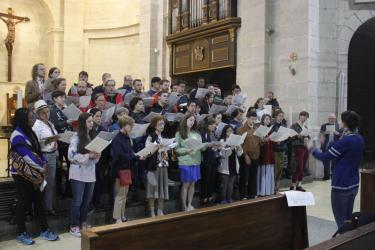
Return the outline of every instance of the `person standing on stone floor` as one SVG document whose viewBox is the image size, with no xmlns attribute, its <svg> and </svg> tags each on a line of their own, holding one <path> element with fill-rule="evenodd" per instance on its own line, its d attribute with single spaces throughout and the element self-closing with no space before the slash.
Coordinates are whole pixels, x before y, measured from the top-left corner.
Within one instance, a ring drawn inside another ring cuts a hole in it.
<svg viewBox="0 0 375 250">
<path fill-rule="evenodd" d="M 321 148 L 322 152 L 327 152 L 332 145 L 337 141 L 338 141 L 341 135 L 341 131 L 340 130 L 339 125 L 336 120 L 336 115 L 334 114 L 330 114 L 328 118 L 328 123 L 324 123 L 321 127 L 320 130 Z M 330 180 L 331 170 L 334 164 L 334 160 L 326 160 L 328 161 L 323 161 L 324 171 L 324 175 L 323 180 Z M 329 131 L 329 127 L 334 128 L 330 130 Z"/>
<path fill-rule="evenodd" d="M 193 149 L 188 146 L 187 141 L 188 139 L 197 141 L 202 143 L 202 139 L 201 136 L 197 130 L 197 124 L 195 116 L 191 114 L 187 114 L 184 118 L 180 123 L 179 132 L 176 133 L 176 141 L 177 145 L 175 150 L 177 154 L 178 159 L 178 163 L 180 171 L 180 179 L 182 183 L 181 191 L 182 211 L 191 211 L 195 209 L 192 205 L 195 189 L 195 183 L 201 179 L 200 167 L 201 161 L 201 151 L 205 150 L 206 146 L 199 149 Z"/>
<path fill-rule="evenodd" d="M 47 184 L 44 191 L 44 202 L 46 210 L 49 215 L 56 215 L 56 212 L 54 208 L 55 198 L 56 171 L 57 165 L 58 150 L 57 138 L 47 139 L 57 135 L 58 133 L 50 119 L 50 110 L 45 101 L 41 100 L 34 103 L 34 108 L 37 115 L 37 118 L 32 128 L 38 139 L 41 146 L 41 149 L 44 156 L 47 159 L 48 171 L 46 178 Z"/>
<path fill-rule="evenodd" d="M 258 186 L 258 190 L 257 192 L 259 196 L 267 196 L 271 195 L 275 193 L 275 178 L 274 176 L 275 172 L 274 168 L 275 162 L 275 154 L 274 147 L 275 143 L 270 140 L 269 137 L 270 133 L 263 138 L 261 138 L 261 151 L 259 164 L 258 175 L 258 181 L 257 179 Z M 271 123 L 271 116 L 267 114 L 264 114 L 261 119 L 261 125 L 268 127 L 272 126 Z"/>
<path fill-rule="evenodd" d="M 134 120 L 130 117 L 122 117 L 119 119 L 120 131 L 113 139 L 112 143 L 116 147 L 111 147 L 111 159 L 112 157 L 111 165 L 112 177 L 114 181 L 115 198 L 113 211 L 112 218 L 118 223 L 126 222 L 128 220 L 125 214 L 125 210 L 127 198 L 129 187 L 132 183 L 132 176 L 131 169 L 135 159 L 139 158 L 141 161 L 145 158 L 136 156 L 134 152 L 131 138 L 129 136 L 133 128 L 134 124 Z"/>
<path fill-rule="evenodd" d="M 303 178 L 304 170 L 307 164 L 309 154 L 308 150 L 306 146 L 308 141 L 310 138 L 308 134 L 308 129 L 306 125 L 307 120 L 309 117 L 309 113 L 305 111 L 299 112 L 298 122 L 294 123 L 290 128 L 294 130 L 299 134 L 292 138 L 291 137 L 292 148 L 294 155 L 296 166 L 292 178 L 292 185 L 289 190 L 306 191 L 301 187 L 301 183 Z"/>
<path fill-rule="evenodd" d="M 202 178 L 201 181 L 201 203 L 203 206 L 212 205 L 214 201 L 214 194 L 216 183 L 217 169 L 219 165 L 220 157 L 219 150 L 219 146 L 208 147 L 202 154 L 201 173 Z M 217 141 L 214 135 L 216 128 L 216 120 L 212 117 L 208 117 L 201 130 L 202 143 L 210 143 L 214 141 Z"/>
<path fill-rule="evenodd" d="M 38 185 L 27 179 L 15 169 L 15 162 L 18 162 L 11 156 L 21 157 L 22 160 L 26 162 L 29 167 L 40 172 L 42 179 L 47 173 L 48 169 L 47 164 L 47 160 L 43 155 L 38 139 L 32 128 L 35 122 L 32 111 L 25 108 L 21 108 L 16 110 L 13 122 L 13 131 L 10 137 L 10 143 L 11 147 L 10 152 L 14 152 L 15 154 L 10 153 L 10 159 L 12 163 L 11 168 L 11 173 L 15 183 L 17 200 L 15 212 L 18 231 L 17 241 L 25 245 L 31 245 L 36 242 L 26 233 L 25 214 L 25 210 L 32 201 L 33 205 L 34 215 L 40 225 L 41 232 L 40 236 L 43 239 L 54 241 L 60 238 L 58 236 L 48 229 L 49 228 L 44 210 L 43 201 L 43 195 L 39 186 L 42 181 L 41 179 L 39 185 Z"/>
<path fill-rule="evenodd" d="M 355 198 L 358 192 L 359 184 L 359 168 L 362 159 L 364 148 L 364 138 L 359 134 L 360 116 L 353 111 L 346 111 L 341 114 L 341 127 L 343 130 L 341 138 L 332 145 L 327 151 L 323 152 L 315 148 L 311 144 L 309 145 L 312 156 L 321 161 L 335 160 L 332 175 L 331 203 L 334 216 L 338 228 L 341 228 L 347 220 L 351 220 Z"/>
<path fill-rule="evenodd" d="M 145 166 L 147 173 L 146 196 L 148 203 L 150 214 L 151 217 L 160 216 L 164 215 L 164 201 L 169 199 L 168 180 L 168 152 L 164 148 L 162 142 L 164 138 L 162 134 L 163 134 L 165 125 L 165 121 L 162 115 L 158 115 L 152 119 L 150 125 L 149 129 L 149 133 L 147 137 L 145 146 L 147 147 L 151 144 L 158 144 L 158 149 L 155 153 L 148 157 L 145 161 Z M 157 208 L 155 214 L 155 202 L 157 199 Z"/>
<path fill-rule="evenodd" d="M 45 79 L 45 69 L 46 71 L 44 64 L 40 63 L 33 65 L 32 72 L 32 80 L 31 80 L 26 83 L 25 92 L 25 99 L 27 104 L 30 109 L 34 109 L 34 103 L 39 100 L 44 98 L 43 97 L 43 92 Z"/>
<path fill-rule="evenodd" d="M 87 216 L 94 189 L 96 179 L 95 172 L 95 166 L 101 155 L 100 153 L 88 151 L 85 147 L 89 144 L 92 139 L 90 135 L 90 131 L 93 127 L 93 116 L 89 113 L 81 113 L 78 119 L 78 127 L 77 134 L 74 135 L 71 140 L 68 151 L 68 157 L 71 163 L 69 174 L 69 178 L 72 192 L 72 197 L 70 209 L 70 234 L 77 237 L 81 237 L 81 229 L 86 229 L 91 226 L 87 223 Z"/>
<path fill-rule="evenodd" d="M 240 178 L 239 182 L 240 188 L 240 199 L 254 199 L 257 195 L 257 184 L 258 166 L 260 154 L 260 138 L 254 135 L 255 130 L 256 130 L 254 126 L 257 121 L 257 114 L 251 111 L 246 113 L 246 121 L 242 127 L 237 130 L 237 134 L 241 135 L 247 132 L 247 135 L 243 144 L 242 143 L 242 147 L 244 151 L 244 155 L 241 166 L 240 171 Z"/>
<path fill-rule="evenodd" d="M 217 170 L 219 174 L 220 184 L 220 189 L 221 203 L 224 204 L 233 202 L 233 192 L 235 180 L 236 180 L 239 173 L 240 164 L 239 157 L 241 157 L 243 153 L 243 149 L 242 149 L 241 145 L 237 146 L 231 146 L 225 145 L 227 146 L 222 147 L 220 151 L 220 155 L 221 157 L 219 166 Z M 231 125 L 226 125 L 223 129 L 220 139 L 220 142 L 224 143 L 230 136 L 234 131 Z"/>
<path fill-rule="evenodd" d="M 52 92 L 52 99 L 54 103 L 50 110 L 50 120 L 54 125 L 58 133 L 63 133 L 67 131 L 72 131 L 73 129 L 72 125 L 73 121 L 68 119 L 62 111 L 66 107 L 65 102 L 65 92 L 59 90 L 55 90 L 57 91 Z M 68 152 L 69 144 L 59 141 L 58 142 L 58 150 L 59 160 L 57 166 L 56 178 L 57 189 L 62 195 L 71 196 L 70 185 L 68 180 L 69 174 L 70 162 L 68 158 Z M 67 165 L 67 176 L 65 176 L 66 181 L 65 186 L 65 190 L 62 190 L 63 183 L 62 182 L 63 177 L 62 174 L 62 170 L 64 159 Z"/>
</svg>

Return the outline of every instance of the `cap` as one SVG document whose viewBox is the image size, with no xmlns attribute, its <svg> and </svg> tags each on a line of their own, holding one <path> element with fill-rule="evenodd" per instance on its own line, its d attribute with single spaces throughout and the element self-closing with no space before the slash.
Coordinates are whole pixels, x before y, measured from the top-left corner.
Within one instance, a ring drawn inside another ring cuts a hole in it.
<svg viewBox="0 0 375 250">
<path fill-rule="evenodd" d="M 47 103 L 43 100 L 37 100 L 39 101 L 35 102 L 34 107 L 36 112 L 37 112 L 45 108 L 48 108 Z"/>
</svg>

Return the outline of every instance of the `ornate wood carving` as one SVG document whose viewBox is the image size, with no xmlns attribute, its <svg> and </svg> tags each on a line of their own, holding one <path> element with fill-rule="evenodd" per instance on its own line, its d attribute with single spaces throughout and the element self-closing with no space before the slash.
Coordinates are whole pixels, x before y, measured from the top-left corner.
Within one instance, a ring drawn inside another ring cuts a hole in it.
<svg viewBox="0 0 375 250">
<path fill-rule="evenodd" d="M 209 13 L 209 20 L 210 22 L 215 21 L 219 20 L 218 19 L 218 5 L 217 0 L 210 0 L 209 11 L 210 15 Z"/>
</svg>

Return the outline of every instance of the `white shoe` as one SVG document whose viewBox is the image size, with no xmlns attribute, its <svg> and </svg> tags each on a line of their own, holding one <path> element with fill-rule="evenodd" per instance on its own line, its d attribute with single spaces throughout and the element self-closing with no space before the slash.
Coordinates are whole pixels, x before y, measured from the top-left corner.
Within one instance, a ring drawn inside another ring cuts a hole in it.
<svg viewBox="0 0 375 250">
<path fill-rule="evenodd" d="M 120 224 L 123 223 L 122 220 L 123 219 L 117 219 L 116 222 L 116 224 Z"/>
<path fill-rule="evenodd" d="M 164 214 L 162 210 L 161 209 L 157 209 L 157 216 L 163 216 Z"/>
<path fill-rule="evenodd" d="M 77 226 L 73 227 L 72 228 L 71 226 L 70 231 L 69 233 L 74 236 L 79 238 L 80 236 L 81 238 L 80 228 Z"/>
<path fill-rule="evenodd" d="M 191 205 L 188 206 L 186 211 L 192 211 L 196 209 Z"/>
<path fill-rule="evenodd" d="M 153 208 L 150 212 L 150 216 L 153 217 L 155 217 L 156 216 Z"/>
</svg>

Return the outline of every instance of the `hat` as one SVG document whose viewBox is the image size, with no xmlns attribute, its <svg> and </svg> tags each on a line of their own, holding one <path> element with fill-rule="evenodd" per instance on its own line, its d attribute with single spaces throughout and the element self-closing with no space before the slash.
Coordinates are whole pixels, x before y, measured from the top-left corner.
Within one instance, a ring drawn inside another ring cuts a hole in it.
<svg viewBox="0 0 375 250">
<path fill-rule="evenodd" d="M 37 112 L 45 108 L 48 108 L 47 103 L 43 100 L 37 100 L 39 101 L 35 102 L 34 107 L 36 112 Z"/>
</svg>

